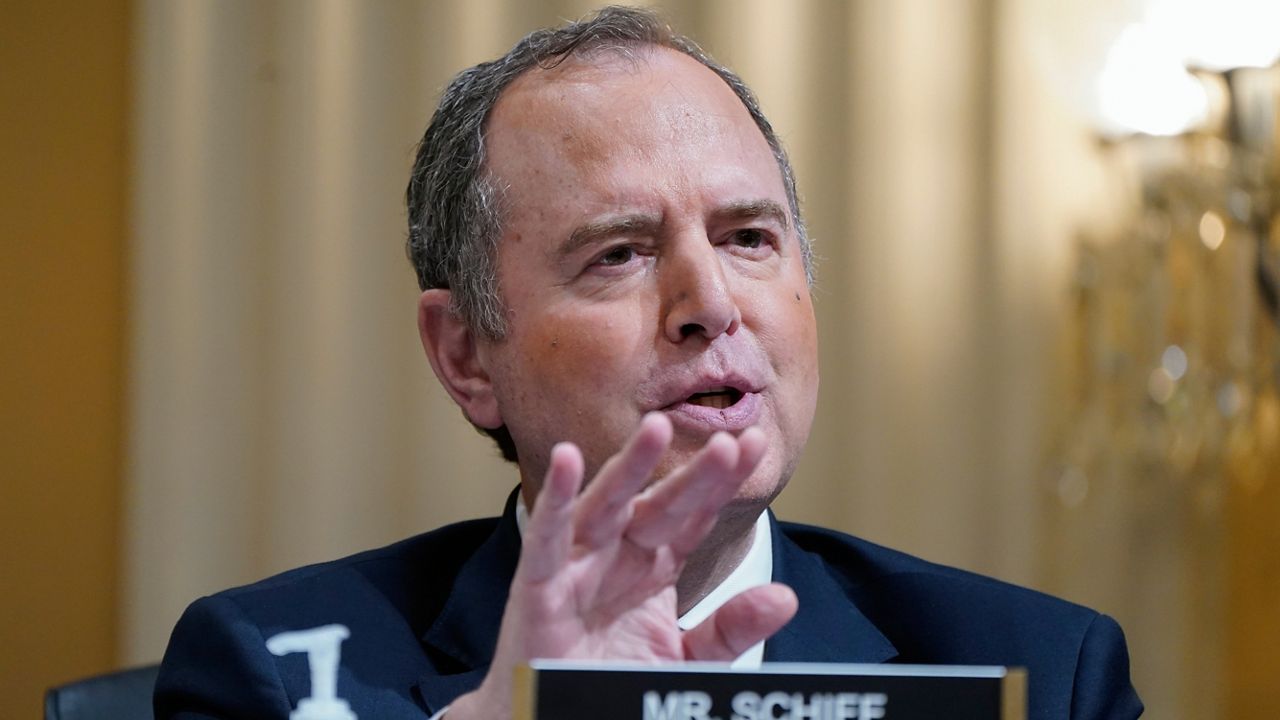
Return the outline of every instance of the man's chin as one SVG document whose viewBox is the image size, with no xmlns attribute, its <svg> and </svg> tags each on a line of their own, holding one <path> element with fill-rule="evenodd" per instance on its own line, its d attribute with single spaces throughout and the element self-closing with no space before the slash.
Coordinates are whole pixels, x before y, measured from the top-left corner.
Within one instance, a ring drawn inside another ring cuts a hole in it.
<svg viewBox="0 0 1280 720">
<path fill-rule="evenodd" d="M 789 480 L 789 473 L 783 474 L 772 460 L 777 448 L 771 448 L 754 472 L 739 488 L 729 506 L 728 511 L 741 513 L 745 512 L 755 514 L 771 505 L 784 488 Z"/>
</svg>

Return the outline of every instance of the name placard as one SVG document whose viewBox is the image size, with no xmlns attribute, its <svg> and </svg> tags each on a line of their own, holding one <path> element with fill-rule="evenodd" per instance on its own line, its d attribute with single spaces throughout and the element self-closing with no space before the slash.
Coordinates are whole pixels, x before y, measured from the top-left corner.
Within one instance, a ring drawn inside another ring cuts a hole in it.
<svg viewBox="0 0 1280 720">
<path fill-rule="evenodd" d="M 537 661 L 517 669 L 513 707 L 516 720 L 802 720 L 1026 720 L 1026 672 L 1020 669 L 991 666 L 855 665 L 825 664 L 766 664 L 761 669 L 733 670 L 722 664 L 695 663 L 669 666 L 576 663 L 563 661 Z"/>
</svg>

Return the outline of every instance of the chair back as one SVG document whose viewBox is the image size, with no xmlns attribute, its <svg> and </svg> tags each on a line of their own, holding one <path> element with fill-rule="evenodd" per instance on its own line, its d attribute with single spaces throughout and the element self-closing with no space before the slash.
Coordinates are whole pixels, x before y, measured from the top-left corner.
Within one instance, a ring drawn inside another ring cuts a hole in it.
<svg viewBox="0 0 1280 720">
<path fill-rule="evenodd" d="M 154 720 L 152 705 L 152 696 L 159 667 L 153 665 L 91 677 L 49 689 L 45 695 L 45 720 Z"/>
</svg>

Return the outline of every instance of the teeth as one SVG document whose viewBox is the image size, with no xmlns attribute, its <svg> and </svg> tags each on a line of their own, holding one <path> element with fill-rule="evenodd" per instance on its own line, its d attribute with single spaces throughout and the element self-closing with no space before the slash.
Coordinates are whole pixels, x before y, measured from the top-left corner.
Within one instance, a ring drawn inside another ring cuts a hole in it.
<svg viewBox="0 0 1280 720">
<path fill-rule="evenodd" d="M 733 404 L 733 399 L 730 393 L 726 392 L 718 392 L 716 393 L 696 394 L 690 397 L 689 402 L 692 404 L 719 409 L 724 409 Z"/>
</svg>

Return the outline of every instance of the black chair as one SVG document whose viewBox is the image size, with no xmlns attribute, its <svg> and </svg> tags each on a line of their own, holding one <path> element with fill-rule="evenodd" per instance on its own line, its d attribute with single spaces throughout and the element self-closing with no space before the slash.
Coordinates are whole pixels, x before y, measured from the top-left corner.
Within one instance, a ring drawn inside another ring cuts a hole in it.
<svg viewBox="0 0 1280 720">
<path fill-rule="evenodd" d="M 69 683 L 49 689 L 45 695 L 45 720 L 154 720 L 152 705 L 152 696 L 158 671 L 158 664 L 100 675 Z"/>
</svg>

